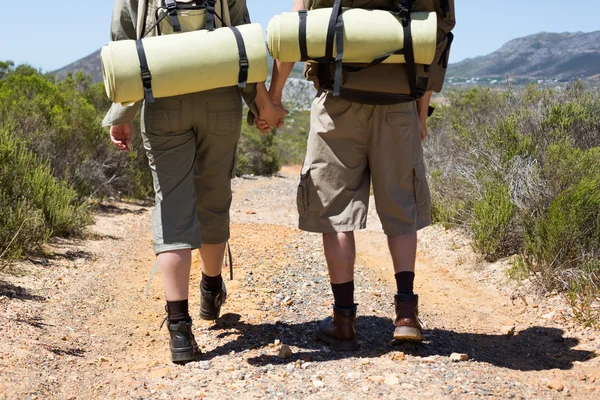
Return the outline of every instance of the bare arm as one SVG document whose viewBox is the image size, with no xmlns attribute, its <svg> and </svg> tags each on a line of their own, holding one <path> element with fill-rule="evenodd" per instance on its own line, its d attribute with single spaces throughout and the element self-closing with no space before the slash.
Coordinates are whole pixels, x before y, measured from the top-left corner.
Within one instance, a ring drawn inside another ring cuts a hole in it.
<svg viewBox="0 0 600 400">
<path fill-rule="evenodd" d="M 429 107 L 431 99 L 433 92 L 429 91 L 424 94 L 422 98 L 417 101 L 417 108 L 419 116 L 421 127 L 421 140 L 425 140 L 428 134 L 426 121 L 428 116 Z"/>
<path fill-rule="evenodd" d="M 295 64 L 292 62 L 281 62 L 276 59 L 273 68 L 272 80 L 269 92 L 271 98 L 275 104 L 281 105 L 282 95 L 283 89 L 288 78 Z M 293 0 L 292 12 L 296 12 L 305 9 L 304 5 L 302 0 Z"/>
</svg>

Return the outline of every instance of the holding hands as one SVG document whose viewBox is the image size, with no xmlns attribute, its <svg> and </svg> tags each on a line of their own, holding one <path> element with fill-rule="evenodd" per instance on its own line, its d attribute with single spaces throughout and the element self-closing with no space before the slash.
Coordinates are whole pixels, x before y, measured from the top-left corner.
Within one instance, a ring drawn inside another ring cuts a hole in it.
<svg viewBox="0 0 600 400">
<path fill-rule="evenodd" d="M 259 83 L 257 86 L 257 92 L 256 103 L 259 114 L 256 121 L 256 126 L 263 134 L 267 134 L 273 127 L 279 128 L 283 126 L 285 118 L 289 113 L 283 106 L 280 99 L 275 99 L 268 93 L 264 83 Z"/>
</svg>

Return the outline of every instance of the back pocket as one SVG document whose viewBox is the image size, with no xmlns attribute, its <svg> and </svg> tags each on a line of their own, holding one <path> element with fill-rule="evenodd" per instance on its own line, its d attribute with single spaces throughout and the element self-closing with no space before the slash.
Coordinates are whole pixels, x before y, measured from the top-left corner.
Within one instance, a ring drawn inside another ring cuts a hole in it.
<svg viewBox="0 0 600 400">
<path fill-rule="evenodd" d="M 236 129 L 238 116 L 237 113 L 237 102 L 228 102 L 224 103 L 212 103 L 208 104 L 208 125 L 209 133 L 220 136 L 226 136 L 232 134 Z"/>
</svg>

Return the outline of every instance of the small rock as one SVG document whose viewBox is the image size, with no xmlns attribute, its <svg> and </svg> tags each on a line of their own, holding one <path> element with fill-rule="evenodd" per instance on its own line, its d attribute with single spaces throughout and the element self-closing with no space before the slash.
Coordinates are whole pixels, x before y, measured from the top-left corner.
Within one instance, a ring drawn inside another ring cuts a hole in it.
<svg viewBox="0 0 600 400">
<path fill-rule="evenodd" d="M 84 258 L 79 258 L 77 259 L 76 259 L 75 263 L 77 266 L 81 266 L 85 265 L 86 261 L 86 259 Z"/>
<path fill-rule="evenodd" d="M 454 362 L 458 362 L 467 361 L 469 360 L 469 356 L 467 354 L 461 353 L 452 353 L 450 356 L 450 360 Z"/>
<path fill-rule="evenodd" d="M 389 377 L 384 380 L 384 383 L 391 386 L 398 385 L 400 382 L 399 378 L 395 377 Z"/>
<path fill-rule="evenodd" d="M 378 383 L 383 383 L 386 379 L 385 377 L 381 376 L 369 376 L 371 377 L 367 378 L 373 382 Z"/>
<path fill-rule="evenodd" d="M 321 388 L 325 386 L 325 384 L 320 380 L 313 380 L 312 384 L 317 388 Z"/>
<path fill-rule="evenodd" d="M 247 213 L 245 214 L 250 215 L 254 215 L 257 213 L 254 211 L 249 210 L 245 212 Z"/>
<path fill-rule="evenodd" d="M 550 389 L 558 391 L 563 391 L 564 387 L 564 385 L 562 382 L 553 379 L 553 380 L 548 381 L 547 386 Z"/>
<path fill-rule="evenodd" d="M 303 364 L 302 364 L 301 368 L 304 369 L 306 369 L 312 365 L 312 363 L 311 362 L 307 362 Z"/>
<path fill-rule="evenodd" d="M 109 362 L 109 359 L 105 358 L 107 357 L 101 356 L 99 358 L 99 362 Z"/>
<path fill-rule="evenodd" d="M 164 378 L 169 376 L 171 371 L 167 368 L 160 368 L 150 371 L 148 374 L 148 379 Z"/>
<path fill-rule="evenodd" d="M 393 352 L 392 359 L 394 361 L 404 361 L 406 357 L 404 352 L 395 352 L 394 354 Z"/>
<path fill-rule="evenodd" d="M 554 312 L 550 312 L 550 313 L 545 314 L 540 318 L 546 319 L 550 319 L 554 318 L 555 314 Z"/>
<path fill-rule="evenodd" d="M 199 362 L 198 365 L 197 365 L 199 369 L 207 370 L 210 369 L 211 365 L 210 361 L 203 361 Z"/>
<path fill-rule="evenodd" d="M 278 339 L 276 340 L 275 340 L 273 344 L 276 346 L 280 345 L 281 343 L 282 342 Z"/>
<path fill-rule="evenodd" d="M 587 380 L 587 376 L 585 375 L 579 375 L 579 380 L 583 381 Z"/>
<path fill-rule="evenodd" d="M 509 336 L 513 336 L 515 332 L 516 327 L 514 326 L 502 326 L 501 331 L 502 335 Z"/>
<path fill-rule="evenodd" d="M 289 346 L 285 345 L 282 345 L 279 352 L 279 358 L 284 359 L 288 359 L 292 357 L 293 355 L 292 351 Z"/>
</svg>

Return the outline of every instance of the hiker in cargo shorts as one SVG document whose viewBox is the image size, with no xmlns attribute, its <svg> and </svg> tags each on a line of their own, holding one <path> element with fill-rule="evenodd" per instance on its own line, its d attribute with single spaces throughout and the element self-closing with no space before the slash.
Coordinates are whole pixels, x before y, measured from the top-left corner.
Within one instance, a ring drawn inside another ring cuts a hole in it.
<svg viewBox="0 0 600 400">
<path fill-rule="evenodd" d="M 162 275 L 167 302 L 167 325 L 171 338 L 170 345 L 173 362 L 182 363 L 196 360 L 199 352 L 192 330 L 192 322 L 188 309 L 189 283 L 191 264 L 191 250 L 199 247 L 202 264 L 200 319 L 216 321 L 227 295 L 221 273 L 226 243 L 229 238 L 229 212 L 232 196 L 230 182 L 235 173 L 235 155 L 242 124 L 242 96 L 250 108 L 249 123 L 254 114 L 262 120 L 264 134 L 279 122 L 286 112 L 272 103 L 263 83 L 240 88 L 228 87 L 193 94 L 157 99 L 151 104 L 124 106 L 114 103 L 104 120 L 104 126 L 110 126 L 111 139 L 120 150 L 127 151 L 131 141 L 131 122 L 142 107 L 141 128 L 143 142 L 152 172 L 156 197 L 156 204 L 152 221 L 153 243 Z M 115 0 L 111 30 L 111 40 L 140 39 L 154 23 L 157 8 L 165 5 L 165 0 Z M 234 26 L 250 23 L 245 0 L 238 0 L 228 9 L 228 2 L 219 0 L 214 4 L 217 27 L 228 22 Z M 205 1 L 197 1 L 199 6 L 207 5 Z M 187 6 L 196 2 L 184 1 Z"/>
<path fill-rule="evenodd" d="M 431 224 L 431 206 L 421 143 L 427 136 L 426 122 L 432 91 L 441 91 L 452 36 L 450 32 L 454 25 L 453 1 L 431 0 L 427 1 L 367 0 L 361 2 L 325 0 L 293 0 L 293 11 L 332 8 L 332 14 L 337 11 L 336 6 L 387 10 L 409 20 L 412 6 L 440 14 L 436 57 L 431 66 L 418 66 L 407 57 L 406 64 L 382 64 L 356 70 L 336 70 L 335 62 L 307 62 L 306 77 L 315 83 L 318 93 L 312 104 L 307 150 L 297 194 L 300 230 L 321 233 L 334 298 L 333 315 L 320 322 L 317 328 L 317 336 L 335 350 L 354 350 L 358 348 L 355 327 L 357 307 L 354 300 L 355 230 L 366 228 L 371 183 L 378 213 L 386 236 L 393 262 L 397 287 L 395 298 L 396 311 L 394 340 L 420 341 L 424 338 L 418 316 L 418 297 L 413 291 L 417 238 L 417 231 Z M 293 64 L 276 61 L 270 91 L 271 99 L 281 105 L 282 91 Z M 336 90 L 340 91 L 339 96 L 333 96 Z"/>
</svg>

